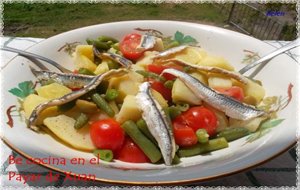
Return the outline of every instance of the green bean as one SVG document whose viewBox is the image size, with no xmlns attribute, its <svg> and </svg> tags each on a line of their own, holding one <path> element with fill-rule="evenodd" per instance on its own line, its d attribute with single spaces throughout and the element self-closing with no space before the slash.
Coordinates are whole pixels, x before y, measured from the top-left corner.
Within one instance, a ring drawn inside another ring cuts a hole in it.
<svg viewBox="0 0 300 190">
<path fill-rule="evenodd" d="M 75 106 L 76 102 L 76 100 L 72 100 L 74 101 L 71 101 L 67 103 L 60 105 L 56 108 L 58 108 L 58 111 L 63 112 L 65 112 L 71 109 Z"/>
<path fill-rule="evenodd" d="M 133 121 L 130 120 L 125 122 L 121 125 L 124 130 L 125 130 L 126 134 L 130 136 L 131 138 L 141 149 L 150 160 L 153 164 L 154 163 L 160 160 L 162 157 L 160 150 L 156 147 L 156 145 L 149 140 L 146 136 L 144 136 L 142 132 L 141 132 Z"/>
<path fill-rule="evenodd" d="M 172 161 L 172 165 L 176 165 L 180 163 L 180 159 L 176 153 Z"/>
<path fill-rule="evenodd" d="M 106 100 L 110 101 L 114 100 L 119 96 L 119 92 L 115 89 L 109 89 L 106 91 L 105 98 Z"/>
<path fill-rule="evenodd" d="M 224 137 L 220 137 L 222 138 L 218 138 L 210 140 L 207 143 L 203 144 L 199 144 L 199 143 L 191 147 L 186 148 L 182 148 L 178 150 L 178 156 L 181 157 L 188 157 L 197 155 L 221 149 L 228 147 L 228 143 Z"/>
<path fill-rule="evenodd" d="M 88 45 L 93 45 L 93 40 L 88 38 L 87 37 L 86 41 Z"/>
<path fill-rule="evenodd" d="M 141 132 L 150 140 L 154 143 L 157 144 L 156 140 L 155 139 L 150 132 L 146 123 L 143 119 L 139 119 L 136 123 L 136 124 Z"/>
<path fill-rule="evenodd" d="M 120 64 L 114 61 L 110 60 L 108 62 L 107 60 L 107 64 L 110 71 L 112 69 L 116 69 L 120 68 Z"/>
<path fill-rule="evenodd" d="M 93 153 L 96 157 L 102 160 L 109 162 L 113 160 L 113 152 L 111 150 L 101 149 L 102 150 L 98 149 L 96 150 L 94 150 Z"/>
<path fill-rule="evenodd" d="M 184 72 L 189 72 L 192 68 L 189 66 L 185 66 L 183 69 Z"/>
<path fill-rule="evenodd" d="M 189 108 L 190 107 L 189 104 L 178 104 L 175 106 L 183 112 L 187 111 Z"/>
<path fill-rule="evenodd" d="M 99 108 L 105 112 L 105 114 L 106 112 L 108 116 L 113 117 L 115 114 L 114 110 L 110 107 L 110 105 L 106 102 L 104 98 L 103 98 L 97 93 L 93 93 L 91 97 L 93 101 L 97 106 Z"/>
<path fill-rule="evenodd" d="M 94 40 L 92 44 L 98 49 L 103 50 L 108 50 L 110 47 L 107 43 L 96 40 Z"/>
<path fill-rule="evenodd" d="M 88 123 L 89 119 L 87 115 L 83 113 L 81 113 L 76 119 L 74 126 L 75 129 L 79 129 L 81 128 Z"/>
<path fill-rule="evenodd" d="M 174 106 L 171 106 L 167 108 L 168 110 L 169 115 L 171 119 L 175 119 L 176 117 L 182 113 L 180 109 L 179 108 Z"/>
<path fill-rule="evenodd" d="M 107 42 L 112 41 L 110 42 L 117 43 L 118 41 L 118 40 L 114 38 L 109 36 L 103 36 L 105 35 L 98 37 L 98 40 L 102 42 Z"/>
<path fill-rule="evenodd" d="M 164 84 L 165 87 L 169 89 L 172 89 L 174 82 L 173 80 L 167 80 Z"/>
<path fill-rule="evenodd" d="M 199 144 L 200 143 L 207 143 L 209 139 L 209 136 L 206 130 L 204 129 L 199 129 L 196 131 L 196 135 L 198 139 Z"/>
<path fill-rule="evenodd" d="M 217 137 L 223 137 L 229 142 L 243 137 L 249 134 L 250 134 L 249 130 L 245 128 L 241 127 L 231 127 L 233 128 L 228 128 L 222 131 L 217 134 Z"/>
<path fill-rule="evenodd" d="M 155 73 L 142 70 L 138 70 L 136 71 L 139 75 L 140 74 L 146 78 L 152 78 L 158 81 L 163 82 L 166 80 L 165 78 Z"/>
<path fill-rule="evenodd" d="M 80 68 L 78 71 L 79 74 L 90 75 L 95 75 L 93 72 L 85 68 Z"/>
<path fill-rule="evenodd" d="M 165 49 L 167 49 L 175 47 L 180 45 L 181 44 L 177 41 L 175 40 L 167 44 L 166 45 Z"/>
<path fill-rule="evenodd" d="M 119 47 L 119 43 L 113 43 L 115 44 L 111 45 L 112 48 L 118 51 L 120 50 Z"/>
</svg>

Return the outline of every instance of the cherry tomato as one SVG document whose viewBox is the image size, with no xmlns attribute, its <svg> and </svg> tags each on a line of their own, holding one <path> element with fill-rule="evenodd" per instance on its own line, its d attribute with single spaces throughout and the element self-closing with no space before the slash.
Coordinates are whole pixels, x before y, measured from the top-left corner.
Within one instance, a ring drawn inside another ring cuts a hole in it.
<svg viewBox="0 0 300 190">
<path fill-rule="evenodd" d="M 215 135 L 217 126 L 217 118 L 213 111 L 209 110 L 210 109 L 203 107 L 205 106 L 196 106 L 198 107 L 193 107 L 186 111 L 187 112 L 182 113 L 182 116 L 186 122 L 188 126 L 192 128 L 194 131 L 195 132 L 200 128 L 205 129 L 210 136 L 211 136 Z"/>
<path fill-rule="evenodd" d="M 163 83 L 158 81 L 152 80 L 151 79 L 150 85 L 151 83 L 151 88 L 155 90 L 161 94 L 164 98 L 165 100 L 170 101 L 172 100 L 172 96 L 171 89 L 169 89 L 166 87 L 165 87 Z"/>
<path fill-rule="evenodd" d="M 96 147 L 100 149 L 108 149 L 113 151 L 114 153 L 119 150 L 122 146 L 123 142 L 124 142 L 125 134 L 119 123 L 113 119 L 106 119 L 102 120 L 96 121 L 91 124 L 90 131 L 91 140 Z"/>
<path fill-rule="evenodd" d="M 197 137 L 195 133 L 192 128 L 188 127 L 187 124 L 183 118 L 184 117 L 178 116 L 173 121 L 173 129 L 175 141 L 178 146 L 183 147 L 194 145 L 198 142 Z"/>
<path fill-rule="evenodd" d="M 242 88 L 237 86 L 233 86 L 229 88 L 216 88 L 215 90 L 221 93 L 231 97 L 234 98 L 239 101 L 243 101 L 244 97 L 244 93 Z"/>
<path fill-rule="evenodd" d="M 181 66 L 174 65 L 172 66 L 167 66 L 155 64 L 150 64 L 147 66 L 147 70 L 149 71 L 160 75 L 163 71 L 164 70 L 168 68 L 173 68 L 179 70 L 183 70 Z M 163 76 L 166 80 L 174 80 L 176 77 L 168 73 L 164 73 Z"/>
<path fill-rule="evenodd" d="M 133 60 L 135 60 L 139 58 L 143 55 L 144 50 L 141 50 L 137 49 L 137 47 L 139 44 L 141 40 L 141 35 L 136 33 L 134 33 L 126 35 L 120 43 L 119 47 L 124 57 Z"/>
<path fill-rule="evenodd" d="M 117 159 L 118 159 L 125 162 L 139 163 L 143 163 L 150 162 L 149 158 L 148 158 L 140 148 L 128 137 L 125 140 L 125 142 L 121 149 L 118 153 Z"/>
</svg>

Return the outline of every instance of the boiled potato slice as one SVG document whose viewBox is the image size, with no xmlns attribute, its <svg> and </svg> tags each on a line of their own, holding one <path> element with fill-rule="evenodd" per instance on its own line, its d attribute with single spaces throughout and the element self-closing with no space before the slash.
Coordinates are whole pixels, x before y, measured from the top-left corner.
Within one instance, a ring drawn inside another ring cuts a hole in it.
<svg viewBox="0 0 300 190">
<path fill-rule="evenodd" d="M 258 103 L 259 104 L 264 97 L 265 95 L 265 90 L 262 86 L 255 82 L 251 80 L 248 80 L 248 83 L 244 86 L 243 87 L 243 91 L 244 89 L 245 96 L 249 96 L 254 98 L 257 106 Z"/>
<path fill-rule="evenodd" d="M 75 51 L 76 56 L 82 55 L 86 56 L 89 60 L 94 61 L 94 59 L 93 46 L 91 45 L 77 45 Z"/>
<path fill-rule="evenodd" d="M 135 121 L 141 118 L 141 113 L 142 113 L 139 108 L 136 102 L 135 97 L 136 96 L 131 95 L 127 95 L 124 100 L 123 104 L 119 113 L 117 114 L 116 119 L 119 123 L 122 123 L 128 120 L 131 120 Z"/>
<path fill-rule="evenodd" d="M 208 80 L 208 84 L 210 88 L 228 88 L 232 87 L 232 80 L 228 78 L 224 77 L 211 76 L 213 77 L 209 77 Z"/>
<path fill-rule="evenodd" d="M 25 117 L 28 119 L 30 116 L 32 112 L 39 104 L 49 101 L 49 100 L 43 97 L 39 96 L 35 94 L 31 94 L 25 98 L 23 104 L 23 108 L 25 113 Z M 51 107 L 44 110 L 40 113 L 38 117 L 37 124 L 38 125 L 42 124 L 44 119 L 47 117 L 58 115 L 59 113 L 56 106 L 55 107 Z"/>
<path fill-rule="evenodd" d="M 107 62 L 103 61 L 97 66 L 97 67 L 94 72 L 96 75 L 102 74 L 110 70 L 109 69 Z"/>
<path fill-rule="evenodd" d="M 205 57 L 197 63 L 197 64 L 205 66 L 217 67 L 221 68 L 231 71 L 235 70 L 234 69 L 234 67 L 229 64 L 223 57 L 211 55 L 208 55 Z"/>
<path fill-rule="evenodd" d="M 94 72 L 97 67 L 98 66 L 86 56 L 84 55 L 80 55 L 82 54 L 78 55 L 76 53 L 75 62 L 76 69 L 85 68 L 93 72 Z"/>
<path fill-rule="evenodd" d="M 145 68 L 148 64 L 152 64 L 153 62 L 153 58 L 159 53 L 155 51 L 146 51 L 145 53 L 144 51 L 144 56 L 143 56 L 137 60 L 137 62 L 133 65 L 137 65 L 134 67 L 144 68 L 145 70 Z M 139 70 L 138 68 L 137 70 Z"/>
<path fill-rule="evenodd" d="M 194 94 L 180 79 L 176 79 L 173 85 L 172 90 L 172 99 L 174 103 L 187 103 L 191 105 L 201 105 L 202 102 L 201 99 Z M 207 83 L 206 78 L 204 75 L 194 72 L 196 73 L 191 73 L 191 77 L 192 76 L 196 78 L 205 84 Z"/>
<path fill-rule="evenodd" d="M 67 94 L 72 92 L 72 90 L 60 84 L 56 83 L 52 83 L 48 85 L 46 85 L 41 87 L 36 90 L 39 96 L 49 99 L 54 99 L 59 98 Z"/>
<path fill-rule="evenodd" d="M 76 102 L 76 107 L 78 107 L 78 108 L 81 112 L 88 113 L 93 113 L 97 112 L 98 109 L 95 103 L 85 100 L 77 99 Z"/>
<path fill-rule="evenodd" d="M 119 95 L 116 100 L 118 102 L 122 102 L 124 98 L 128 95 L 136 95 L 138 91 L 138 88 L 140 84 L 141 83 L 134 80 L 127 74 L 120 77 L 115 77 L 109 80 L 109 84 L 108 88 L 110 89 L 112 88 L 118 90 L 119 94 Z"/>
<path fill-rule="evenodd" d="M 58 115 L 60 116 L 53 117 L 49 117 L 44 120 L 44 125 L 46 125 L 48 129 L 49 129 L 59 138 L 68 144 L 77 149 L 91 151 L 95 149 L 97 149 L 96 148 L 92 142 L 90 136 L 89 129 L 90 131 L 89 126 L 85 126 L 80 129 L 74 129 L 75 119 L 72 118 L 64 115 Z"/>
<path fill-rule="evenodd" d="M 168 107 L 168 103 L 167 100 L 165 100 L 163 96 L 158 92 L 156 90 L 152 89 L 151 92 L 156 101 L 159 103 L 162 108 Z"/>
<path fill-rule="evenodd" d="M 239 120 L 231 118 L 229 120 L 229 126 L 232 127 L 242 127 L 246 128 L 251 132 L 255 132 L 257 130 L 261 123 L 263 121 L 267 118 L 265 117 L 258 117 L 256 118 L 255 118 L 247 120 Z"/>
<path fill-rule="evenodd" d="M 191 64 L 195 64 L 199 62 L 206 57 L 206 53 L 203 49 L 196 47 L 189 47 L 185 49 L 185 50 L 175 54 L 176 55 L 172 58 L 183 60 Z"/>
</svg>

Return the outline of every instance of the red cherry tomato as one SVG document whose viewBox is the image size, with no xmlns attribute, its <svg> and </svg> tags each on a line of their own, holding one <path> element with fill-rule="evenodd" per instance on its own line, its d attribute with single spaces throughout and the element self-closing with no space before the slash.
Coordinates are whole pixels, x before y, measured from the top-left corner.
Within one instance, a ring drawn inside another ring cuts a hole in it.
<svg viewBox="0 0 300 190">
<path fill-rule="evenodd" d="M 180 66 L 175 65 L 171 66 L 167 66 L 155 64 L 150 64 L 147 66 L 147 70 L 149 71 L 157 74 L 160 75 L 163 71 L 164 70 L 168 68 L 173 68 L 178 70 L 182 70 L 184 69 Z M 163 76 L 166 80 L 174 80 L 176 77 L 168 73 L 164 73 Z"/>
<path fill-rule="evenodd" d="M 163 83 L 158 81 L 152 80 L 151 80 L 150 84 L 152 89 L 156 90 L 158 92 L 163 96 L 165 100 L 170 101 L 172 100 L 172 96 L 171 89 L 169 89 L 166 87 L 165 87 Z"/>
<path fill-rule="evenodd" d="M 117 122 L 113 119 L 103 119 L 105 120 L 100 120 L 95 122 L 91 124 L 90 131 L 91 140 L 96 147 L 100 149 L 107 149 L 111 150 L 115 153 L 117 151 L 121 148 L 124 141 L 125 135 L 125 134 L 119 123 Z"/>
<path fill-rule="evenodd" d="M 141 40 L 141 35 L 136 33 L 134 33 L 126 35 L 120 43 L 119 47 L 124 57 L 133 60 L 135 60 L 139 58 L 143 55 L 144 50 L 141 50 L 137 49 L 137 47 L 139 44 Z"/>
<path fill-rule="evenodd" d="M 149 158 L 148 158 L 140 148 L 128 137 L 127 137 L 123 146 L 119 152 L 118 153 L 117 159 L 118 159 L 125 162 L 139 163 L 143 163 L 150 162 Z"/>
<path fill-rule="evenodd" d="M 200 128 L 205 129 L 210 136 L 211 136 L 215 135 L 217 126 L 217 119 L 216 115 L 212 111 L 208 109 L 203 106 L 196 106 L 198 107 L 193 107 L 186 111 L 187 112 L 182 113 L 182 116 L 186 122 L 188 126 L 192 128 L 194 131 L 195 132 Z"/>
<path fill-rule="evenodd" d="M 215 90 L 221 93 L 231 97 L 234 98 L 239 101 L 243 101 L 244 97 L 244 93 L 242 88 L 237 86 L 233 86 L 229 88 L 216 88 Z"/>
<path fill-rule="evenodd" d="M 182 147 L 191 146 L 196 144 L 198 140 L 196 135 L 192 128 L 188 127 L 186 123 L 182 117 L 180 115 L 173 120 L 173 129 L 175 141 L 178 146 Z"/>
</svg>

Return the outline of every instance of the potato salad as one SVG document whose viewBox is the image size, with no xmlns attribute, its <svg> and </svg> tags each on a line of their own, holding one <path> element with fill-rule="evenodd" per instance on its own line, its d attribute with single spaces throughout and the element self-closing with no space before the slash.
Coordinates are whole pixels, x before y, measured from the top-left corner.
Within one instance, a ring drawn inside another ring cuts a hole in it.
<svg viewBox="0 0 300 190">
<path fill-rule="evenodd" d="M 94 39 L 87 39 L 85 43 L 76 45 L 72 55 L 74 62 L 74 73 L 62 73 L 49 71 L 31 70 L 38 80 L 38 84 L 31 93 L 22 99 L 22 105 L 29 128 L 37 132 L 42 131 L 46 132 L 65 145 L 83 151 L 90 152 L 104 161 L 111 162 L 118 160 L 124 162 L 162 164 L 169 166 L 179 164 L 182 158 L 204 154 L 231 146 L 230 142 L 255 133 L 267 122 L 277 117 L 275 108 L 278 102 L 278 97 L 265 97 L 265 91 L 261 81 L 250 79 L 236 72 L 234 67 L 223 57 L 208 52 L 192 37 L 177 31 L 174 38 L 163 36 L 160 32 L 153 30 L 133 32 L 125 35 L 119 40 L 104 34 Z"/>
</svg>

